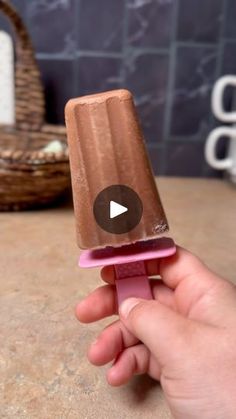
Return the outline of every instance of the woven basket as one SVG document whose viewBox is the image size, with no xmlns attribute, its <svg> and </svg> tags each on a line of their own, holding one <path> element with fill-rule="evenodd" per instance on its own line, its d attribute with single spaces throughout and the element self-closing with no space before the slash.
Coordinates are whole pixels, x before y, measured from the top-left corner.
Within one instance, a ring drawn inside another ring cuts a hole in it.
<svg viewBox="0 0 236 419">
<path fill-rule="evenodd" d="M 9 19 L 14 28 L 16 37 L 15 44 L 16 52 L 15 75 L 15 104 L 16 122 L 14 126 L 0 125 L 0 210 L 19 210 L 48 205 L 62 194 L 70 185 L 68 154 L 66 142 L 66 130 L 64 126 L 45 125 L 45 101 L 39 72 L 34 55 L 32 44 L 26 29 L 21 19 L 8 0 L 0 0 L 0 9 Z M 42 149 L 53 140 L 58 140 L 63 143 L 62 152 L 47 152 Z"/>
</svg>

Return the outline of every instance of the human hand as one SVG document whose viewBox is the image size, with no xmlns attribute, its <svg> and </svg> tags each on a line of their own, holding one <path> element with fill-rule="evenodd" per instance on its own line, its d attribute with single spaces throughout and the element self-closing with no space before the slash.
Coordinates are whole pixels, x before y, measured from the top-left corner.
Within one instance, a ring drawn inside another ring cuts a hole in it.
<svg viewBox="0 0 236 419">
<path fill-rule="evenodd" d="M 182 248 L 177 248 L 177 254 L 167 259 L 147 261 L 146 268 L 149 276 L 160 275 L 163 281 L 151 279 L 154 300 L 128 299 L 121 306 L 119 312 L 121 318 L 105 328 L 88 352 L 89 361 L 96 365 L 104 365 L 114 360 L 113 366 L 107 371 L 107 379 L 110 384 L 116 386 L 126 383 L 135 374 L 147 373 L 153 378 L 160 381 L 172 413 L 175 418 L 231 419 L 236 418 L 236 287 L 208 270 L 200 260 Z M 109 284 L 97 289 L 78 305 L 76 311 L 78 319 L 82 322 L 88 323 L 118 313 L 114 280 L 114 270 L 112 266 L 102 270 L 102 277 Z"/>
</svg>

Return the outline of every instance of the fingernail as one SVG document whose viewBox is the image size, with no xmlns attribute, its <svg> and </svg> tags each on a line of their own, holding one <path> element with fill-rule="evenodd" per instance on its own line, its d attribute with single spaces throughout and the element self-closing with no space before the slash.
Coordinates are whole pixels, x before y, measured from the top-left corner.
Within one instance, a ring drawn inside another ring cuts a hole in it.
<svg viewBox="0 0 236 419">
<path fill-rule="evenodd" d="M 119 311 L 121 315 L 123 318 L 127 318 L 130 312 L 139 302 L 139 300 L 135 298 L 130 298 L 128 299 L 127 299 L 123 302 L 122 303 L 119 309 Z"/>
</svg>

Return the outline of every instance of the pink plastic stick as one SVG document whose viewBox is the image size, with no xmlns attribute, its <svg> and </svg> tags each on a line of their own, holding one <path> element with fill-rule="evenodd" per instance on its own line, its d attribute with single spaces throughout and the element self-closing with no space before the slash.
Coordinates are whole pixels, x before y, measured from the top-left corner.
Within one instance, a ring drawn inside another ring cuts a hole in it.
<svg viewBox="0 0 236 419">
<path fill-rule="evenodd" d="M 116 281 L 115 281 L 117 293 L 118 305 L 120 306 L 122 302 L 126 299 L 130 297 L 138 297 L 149 300 L 153 298 L 149 280 L 146 274 L 145 263 L 142 261 L 130 263 L 115 265 Z"/>
<path fill-rule="evenodd" d="M 146 299 L 152 299 L 152 292 L 145 268 L 145 261 L 153 259 L 168 257 L 176 253 L 176 249 L 173 239 L 164 237 L 159 239 L 143 242 L 139 242 L 118 248 L 108 248 L 96 250 L 86 250 L 82 252 L 79 261 L 79 266 L 85 268 L 114 265 L 115 266 L 117 296 L 119 306 L 126 298 L 133 297 L 138 297 Z"/>
</svg>

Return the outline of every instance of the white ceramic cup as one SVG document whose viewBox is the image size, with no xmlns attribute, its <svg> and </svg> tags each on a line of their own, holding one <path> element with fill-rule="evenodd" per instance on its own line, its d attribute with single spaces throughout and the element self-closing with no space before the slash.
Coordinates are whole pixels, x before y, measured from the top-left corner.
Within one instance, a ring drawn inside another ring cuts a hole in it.
<svg viewBox="0 0 236 419">
<path fill-rule="evenodd" d="M 223 77 L 217 81 L 214 87 L 212 97 L 212 109 L 215 116 L 217 118 L 221 121 L 227 123 L 233 123 L 232 127 L 226 126 L 219 127 L 213 130 L 209 135 L 206 142 L 205 149 L 205 156 L 207 161 L 209 165 L 216 169 L 221 170 L 226 170 L 231 180 L 236 183 L 236 111 L 228 112 L 224 110 L 223 102 L 223 98 L 224 92 L 227 86 L 231 86 L 236 89 L 236 76 L 229 75 Z M 229 138 L 229 143 L 226 158 L 222 159 L 218 159 L 216 154 L 217 144 L 220 138 L 227 137 Z M 234 105 L 236 105 L 236 94 L 235 92 L 234 101 Z"/>
</svg>

